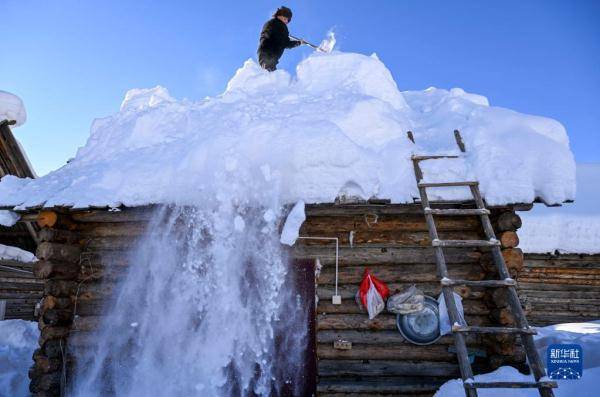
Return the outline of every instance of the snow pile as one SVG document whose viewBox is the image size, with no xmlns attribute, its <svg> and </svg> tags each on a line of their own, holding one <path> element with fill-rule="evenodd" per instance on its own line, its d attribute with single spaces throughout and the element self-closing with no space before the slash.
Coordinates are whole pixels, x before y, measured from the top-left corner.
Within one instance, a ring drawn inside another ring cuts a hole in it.
<svg viewBox="0 0 600 397">
<path fill-rule="evenodd" d="M 30 322 L 22 320 L 5 320 L 0 322 L 0 397 L 24 397 L 30 395 L 28 387 L 29 383 L 28 371 L 32 364 L 32 356 L 33 352 L 38 346 L 38 341 L 39 333 L 36 322 Z"/>
<path fill-rule="evenodd" d="M 0 259 L 8 260 L 12 260 L 29 263 L 30 262 L 34 262 L 38 260 L 35 255 L 30 252 L 24 250 L 17 247 L 9 246 L 0 244 Z"/>
<path fill-rule="evenodd" d="M 16 126 L 19 126 L 25 123 L 27 118 L 25 108 L 21 99 L 15 95 L 4 91 L 0 90 L 0 121 L 7 120 L 12 121 L 16 121 Z"/>
<path fill-rule="evenodd" d="M 11 211 L 1 210 L 0 211 L 0 225 L 7 227 L 10 227 L 14 225 L 18 220 L 20 218 L 19 215 Z"/>
<path fill-rule="evenodd" d="M 556 208 L 549 208 L 537 205 L 532 211 L 523 213 L 523 227 L 519 230 L 520 246 L 525 252 L 538 253 L 545 253 L 558 251 L 562 253 L 586 253 L 591 254 L 600 253 L 600 207 L 597 202 L 600 197 L 600 164 L 577 164 L 577 193 L 575 202 Z"/>
<path fill-rule="evenodd" d="M 536 329 L 538 333 L 535 337 L 536 346 L 544 364 L 546 355 L 546 348 L 551 344 L 557 343 L 568 344 L 580 344 L 583 349 L 583 365 L 584 369 L 582 378 L 575 380 L 557 380 L 559 388 L 555 390 L 555 397 L 594 397 L 598 395 L 598 380 L 600 376 L 600 320 L 595 322 L 559 324 Z M 502 367 L 491 373 L 475 376 L 475 381 L 483 381 L 487 382 L 498 381 L 534 381 L 533 376 L 529 375 L 524 375 L 514 368 L 506 366 Z M 538 389 L 478 389 L 479 397 L 539 397 Z M 433 397 L 465 397 L 462 380 L 456 379 L 445 383 Z"/>
<path fill-rule="evenodd" d="M 426 179 L 452 181 L 461 178 L 478 178 L 488 203 L 530 202 L 539 196 L 549 203 L 558 203 L 574 197 L 574 164 L 565 129 L 556 121 L 489 106 L 487 98 L 457 89 L 447 90 L 432 88 L 422 91 L 400 92 L 388 69 L 377 57 L 351 53 L 334 52 L 330 54 L 316 53 L 299 63 L 294 77 L 282 69 L 268 74 L 250 59 L 236 72 L 222 95 L 197 102 L 173 99 L 163 87 L 129 91 L 118 114 L 94 121 L 88 143 L 79 150 L 75 159 L 60 169 L 37 180 L 23 180 L 8 176 L 0 182 L 0 205 L 21 208 L 35 206 L 132 206 L 153 203 L 191 204 L 212 200 L 223 175 L 244 174 L 243 184 L 262 179 L 275 187 L 282 202 L 332 202 L 340 193 L 348 191 L 363 198 L 388 198 L 396 202 L 410 202 L 418 196 L 410 159 L 411 153 L 457 153 L 452 130 L 460 129 L 468 150 L 466 157 L 458 161 L 433 161 L 424 165 Z M 444 199 L 469 199 L 468 188 L 444 189 Z M 418 144 L 413 145 L 406 137 L 406 130 L 413 130 Z M 432 198 L 440 198 L 441 191 L 432 190 Z"/>
</svg>

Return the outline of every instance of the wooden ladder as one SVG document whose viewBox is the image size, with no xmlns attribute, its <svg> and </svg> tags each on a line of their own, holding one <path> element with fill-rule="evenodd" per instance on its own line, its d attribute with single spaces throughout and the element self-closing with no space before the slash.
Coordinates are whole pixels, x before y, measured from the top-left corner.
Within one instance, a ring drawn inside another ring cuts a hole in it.
<svg viewBox="0 0 600 397">
<path fill-rule="evenodd" d="M 517 294 L 515 280 L 511 278 L 500 249 L 500 243 L 496 238 L 489 216 L 491 212 L 486 208 L 479 189 L 479 183 L 475 181 L 432 183 L 424 183 L 420 162 L 430 160 L 462 158 L 458 155 L 413 155 L 412 160 L 422 206 L 435 254 L 438 272 L 443 294 L 452 328 L 457 356 L 466 397 L 477 397 L 477 388 L 537 388 L 541 397 L 554 397 L 553 388 L 557 387 L 557 383 L 547 379 L 538 353 L 535 347 L 533 336 L 537 332 L 529 326 Z M 476 382 L 473 377 L 473 371 L 469 360 L 465 338 L 467 333 L 505 334 L 520 335 L 535 382 Z M 459 315 L 455 301 L 453 286 L 469 286 L 507 289 L 509 307 L 515 319 L 516 327 L 493 327 L 467 326 Z M 485 247 L 490 248 L 500 279 L 475 281 L 455 279 L 450 279 L 444 253 L 443 247 Z M 487 240 L 440 240 L 433 215 L 454 216 L 479 216 Z M 476 208 L 470 209 L 432 209 L 427 193 L 427 188 L 459 187 L 460 186 L 468 187 L 475 202 Z M 455 138 L 461 152 L 465 152 L 464 144 L 458 130 L 454 130 Z M 409 130 L 408 137 L 414 143 L 414 135 Z"/>
</svg>

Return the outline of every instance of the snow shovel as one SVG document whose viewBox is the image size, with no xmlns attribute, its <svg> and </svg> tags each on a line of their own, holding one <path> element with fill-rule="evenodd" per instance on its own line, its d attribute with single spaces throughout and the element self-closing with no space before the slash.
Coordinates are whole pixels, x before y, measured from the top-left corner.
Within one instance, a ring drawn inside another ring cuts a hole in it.
<svg viewBox="0 0 600 397">
<path fill-rule="evenodd" d="M 327 49 L 320 46 L 317 46 L 308 42 L 307 42 L 304 40 L 291 35 L 288 36 L 293 40 L 300 41 L 304 44 L 307 45 L 316 50 L 319 51 L 326 53 L 330 53 L 331 51 L 331 49 Z"/>
</svg>

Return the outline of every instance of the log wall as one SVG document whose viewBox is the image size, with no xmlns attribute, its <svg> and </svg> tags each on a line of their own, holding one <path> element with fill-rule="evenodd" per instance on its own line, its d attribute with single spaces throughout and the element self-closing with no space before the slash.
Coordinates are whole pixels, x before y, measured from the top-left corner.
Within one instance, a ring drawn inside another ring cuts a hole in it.
<svg viewBox="0 0 600 397">
<path fill-rule="evenodd" d="M 322 268 L 317 278 L 316 335 L 319 396 L 396 395 L 431 396 L 444 381 L 459 376 L 451 337 L 447 336 L 428 346 L 413 345 L 404 340 L 396 329 L 395 316 L 384 312 L 371 321 L 355 304 L 354 297 L 366 266 L 390 286 L 392 292 L 401 290 L 414 283 L 429 295 L 437 297 L 440 292 L 433 253 L 421 208 L 416 205 L 316 205 L 307 207 L 307 218 L 300 235 L 334 237 L 340 238 L 340 269 L 339 290 L 342 297 L 342 305 L 332 305 L 335 252 L 332 245 L 300 240 L 294 248 L 296 259 L 320 259 Z M 44 282 L 44 295 L 40 312 L 40 348 L 34 353 L 34 365 L 30 371 L 30 390 L 37 396 L 58 396 L 64 382 L 68 383 L 74 363 L 71 350 L 88 346 L 90 334 L 101 321 L 103 303 L 113 292 L 116 281 L 123 275 L 129 265 L 127 252 L 144 232 L 152 212 L 146 207 L 115 212 L 102 211 L 42 213 L 25 217 L 24 221 L 36 219 L 42 228 L 37 254 L 40 260 L 34 268 L 35 276 Z M 480 290 L 461 287 L 456 290 L 463 296 L 467 323 L 474 325 L 491 325 L 503 317 L 500 300 Z M 475 370 L 484 371 L 506 362 L 523 363 L 523 352 L 512 343 L 504 344 L 492 343 L 479 335 L 468 338 L 471 351 L 481 356 L 475 359 Z M 469 249 L 447 249 L 450 274 L 458 278 L 480 280 L 489 277 L 493 270 L 485 252 Z M 438 223 L 441 238 L 462 239 L 484 237 L 477 217 L 440 217 Z M 522 256 L 508 234 L 501 240 L 506 241 L 506 257 L 513 269 L 522 266 Z M 497 229 L 515 230 L 510 221 L 500 222 L 503 212 L 495 211 L 493 217 L 495 225 L 511 224 Z M 340 340 L 352 342 L 351 350 L 338 350 L 333 344 Z M 350 245 L 350 231 L 354 237 Z"/>
<path fill-rule="evenodd" d="M 11 260 L 0 260 L 0 301 L 5 301 L 5 306 L 4 319 L 21 319 L 31 321 L 35 319 L 34 313 L 36 305 L 42 297 L 44 284 L 43 280 L 36 279 L 33 273 L 33 264 L 20 262 Z"/>
<path fill-rule="evenodd" d="M 600 254 L 595 255 L 571 254 L 525 254 L 524 267 L 518 277 L 520 297 L 528 312 L 528 319 L 533 325 L 542 326 L 560 323 L 589 321 L 600 319 Z"/>
<path fill-rule="evenodd" d="M 335 252 L 333 244 L 300 239 L 295 248 L 295 256 L 301 258 L 319 258 L 322 268 L 317 278 L 317 328 L 318 388 L 320 396 L 361 396 L 385 394 L 419 396 L 432 396 L 444 381 L 460 376 L 451 336 L 445 336 L 432 345 L 418 346 L 405 341 L 397 329 L 395 315 L 383 312 L 372 320 L 355 303 L 354 298 L 366 266 L 376 276 L 387 283 L 393 294 L 415 284 L 427 294 L 437 298 L 441 291 L 438 280 L 434 255 L 423 214 L 419 206 L 367 206 L 331 206 L 325 205 L 307 208 L 307 219 L 301 230 L 301 236 L 339 237 L 340 246 L 338 293 L 342 296 L 342 305 L 331 304 L 335 280 Z M 505 363 L 521 365 L 524 359 L 522 350 L 514 345 L 515 340 L 493 341 L 481 336 L 470 336 L 468 340 L 471 352 L 486 356 L 475 358 L 474 371 L 486 371 Z M 465 249 L 445 249 L 451 277 L 472 280 L 497 278 L 487 253 L 466 247 Z M 455 290 L 463 297 L 466 321 L 472 325 L 490 325 L 504 321 L 508 323 L 505 307 L 497 305 L 491 295 L 482 290 L 460 287 Z M 484 235 L 478 217 L 435 217 L 441 239 L 483 239 Z M 495 211 L 492 217 L 497 230 L 501 231 L 505 256 L 514 274 L 522 265 L 522 254 L 516 247 L 513 222 L 519 222 L 513 211 Z M 350 350 L 337 349 L 335 343 L 340 341 L 352 342 Z"/>
</svg>

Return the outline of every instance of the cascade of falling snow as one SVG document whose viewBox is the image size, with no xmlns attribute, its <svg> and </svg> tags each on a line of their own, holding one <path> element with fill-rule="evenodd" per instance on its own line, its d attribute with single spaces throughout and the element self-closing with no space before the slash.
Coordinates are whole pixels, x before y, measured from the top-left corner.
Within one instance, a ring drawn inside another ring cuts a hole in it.
<svg viewBox="0 0 600 397">
<path fill-rule="evenodd" d="M 231 205 L 220 205 L 218 209 L 181 207 L 164 208 L 156 214 L 147 234 L 132 253 L 128 273 L 122 282 L 114 300 L 108 305 L 106 319 L 92 339 L 94 345 L 84 351 L 74 350 L 78 364 L 70 394 L 76 396 L 144 396 L 160 394 L 167 396 L 215 396 L 278 395 L 290 392 L 292 387 L 301 387 L 301 377 L 309 306 L 302 302 L 290 282 L 289 265 L 277 232 L 277 215 L 271 210 L 242 209 Z"/>
</svg>

